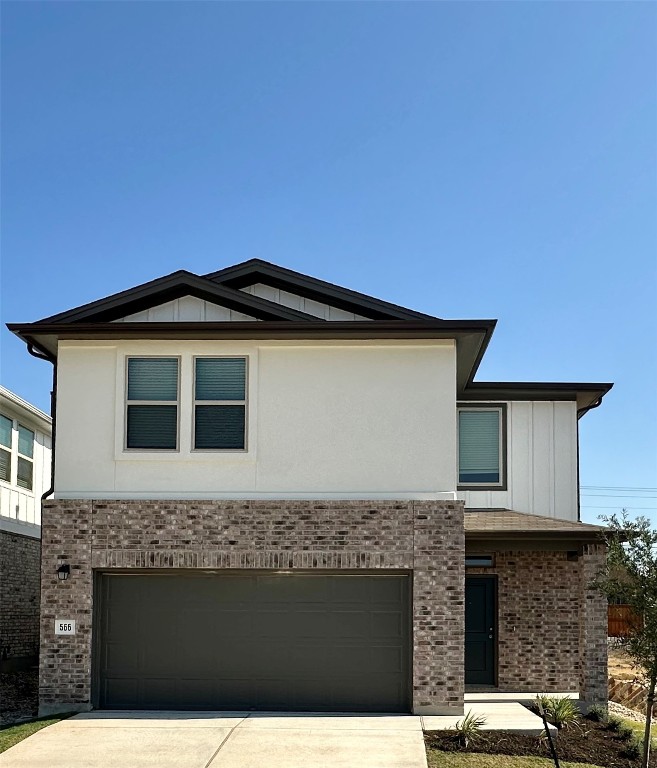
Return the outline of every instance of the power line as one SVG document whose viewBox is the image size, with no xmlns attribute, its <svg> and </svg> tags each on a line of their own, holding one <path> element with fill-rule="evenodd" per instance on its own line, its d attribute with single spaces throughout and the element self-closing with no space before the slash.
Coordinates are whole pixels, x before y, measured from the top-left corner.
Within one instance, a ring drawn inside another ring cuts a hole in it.
<svg viewBox="0 0 657 768">
<path fill-rule="evenodd" d="M 647 501 L 651 501 L 657 497 L 655 496 L 633 496 L 627 493 L 620 494 L 615 496 L 609 493 L 582 493 L 581 496 L 595 496 L 602 499 L 646 499 Z"/>
<path fill-rule="evenodd" d="M 631 492 L 635 491 L 648 492 L 657 492 L 657 487 L 642 487 L 620 486 L 608 486 L 582 485 L 581 488 L 586 490 L 607 491 L 627 491 Z"/>
<path fill-rule="evenodd" d="M 581 508 L 598 509 L 618 509 L 624 506 L 630 510 L 657 510 L 657 507 L 647 507 L 631 505 L 624 505 L 618 504 L 620 505 L 601 506 L 603 505 L 581 505 Z"/>
</svg>

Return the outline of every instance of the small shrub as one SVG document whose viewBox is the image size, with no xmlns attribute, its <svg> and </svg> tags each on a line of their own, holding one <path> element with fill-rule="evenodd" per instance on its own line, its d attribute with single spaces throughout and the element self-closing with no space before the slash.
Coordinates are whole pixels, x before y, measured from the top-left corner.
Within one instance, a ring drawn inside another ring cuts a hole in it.
<svg viewBox="0 0 657 768">
<path fill-rule="evenodd" d="M 634 738 L 635 734 L 633 730 L 627 725 L 623 723 L 618 729 L 617 733 L 620 738 L 625 741 L 630 741 Z"/>
<path fill-rule="evenodd" d="M 610 731 L 615 732 L 619 732 L 619 731 L 623 725 L 622 720 L 618 717 L 614 715 L 608 716 L 606 728 Z"/>
<path fill-rule="evenodd" d="M 593 705 L 589 710 L 586 717 L 591 721 L 604 723 L 607 721 L 608 715 L 607 709 L 603 706 L 599 705 Z"/>
<path fill-rule="evenodd" d="M 581 719 L 581 714 L 575 702 L 571 699 L 567 697 L 555 697 L 542 695 L 537 698 L 544 710 L 547 718 L 558 730 L 570 727 L 574 725 L 578 725 Z"/>
<path fill-rule="evenodd" d="M 643 742 L 641 738 L 632 733 L 632 736 L 623 749 L 623 754 L 631 760 L 638 760 L 641 756 L 643 752 Z"/>
<path fill-rule="evenodd" d="M 480 735 L 481 728 L 486 722 L 486 717 L 482 716 L 476 715 L 470 710 L 464 718 L 456 723 L 455 728 L 457 733 L 457 737 L 463 747 L 467 749 L 470 743 L 476 740 Z"/>
</svg>

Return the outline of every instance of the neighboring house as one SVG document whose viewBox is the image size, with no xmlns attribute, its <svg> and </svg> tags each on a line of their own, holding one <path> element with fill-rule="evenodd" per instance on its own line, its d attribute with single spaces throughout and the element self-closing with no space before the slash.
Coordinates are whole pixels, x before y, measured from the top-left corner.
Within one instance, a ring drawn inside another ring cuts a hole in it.
<svg viewBox="0 0 657 768">
<path fill-rule="evenodd" d="M 40 571 L 41 497 L 51 486 L 51 417 L 0 385 L 0 671 L 9 671 L 36 663 L 39 643 L 39 597 Z"/>
<path fill-rule="evenodd" d="M 461 713 L 466 685 L 525 692 L 578 690 L 588 703 L 606 701 L 606 600 L 588 587 L 605 557 L 599 528 L 578 522 L 578 419 L 601 402 L 611 384 L 473 382 L 495 326 L 494 320 L 443 320 L 366 296 L 257 259 L 204 276 L 179 272 L 43 320 L 8 327 L 57 367 L 55 496 L 44 508 L 40 712 L 96 708 L 412 711 L 418 713 Z"/>
</svg>

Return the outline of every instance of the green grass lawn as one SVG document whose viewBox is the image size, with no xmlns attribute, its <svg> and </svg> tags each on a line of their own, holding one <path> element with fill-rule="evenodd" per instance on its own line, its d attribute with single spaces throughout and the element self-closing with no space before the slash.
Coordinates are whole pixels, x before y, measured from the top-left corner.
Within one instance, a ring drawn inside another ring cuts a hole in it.
<svg viewBox="0 0 657 768">
<path fill-rule="evenodd" d="M 467 753 L 442 752 L 430 749 L 427 751 L 429 768 L 554 768 L 554 761 L 538 757 L 526 757 Z M 560 762 L 562 768 L 602 768 L 588 763 Z"/>
<path fill-rule="evenodd" d="M 620 718 L 624 724 L 631 728 L 636 735 L 643 740 L 645 726 L 644 724 L 623 718 Z M 651 740 L 652 748 L 657 748 L 657 725 L 651 725 Z"/>
<path fill-rule="evenodd" d="M 0 729 L 0 754 L 29 736 L 48 726 L 56 723 L 65 718 L 60 716 L 52 718 L 35 720 L 29 722 L 8 726 Z"/>
</svg>

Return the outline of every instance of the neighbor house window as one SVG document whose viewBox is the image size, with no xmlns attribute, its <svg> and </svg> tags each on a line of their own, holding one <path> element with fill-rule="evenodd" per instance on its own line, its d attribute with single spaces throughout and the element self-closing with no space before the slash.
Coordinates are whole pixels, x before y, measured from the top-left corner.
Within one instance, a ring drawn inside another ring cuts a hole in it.
<svg viewBox="0 0 657 768">
<path fill-rule="evenodd" d="M 504 486 L 503 418 L 505 410 L 503 406 L 485 407 L 459 407 L 458 412 L 458 434 L 459 448 L 458 481 L 460 486 L 492 488 Z"/>
<path fill-rule="evenodd" d="M 244 450 L 246 446 L 246 357 L 195 357 L 194 362 L 194 434 L 193 445 L 195 450 Z"/>
<path fill-rule="evenodd" d="M 5 416 L 0 415 L 0 480 L 7 482 L 11 482 L 11 458 L 13 421 Z"/>
<path fill-rule="evenodd" d="M 132 357 L 127 360 L 126 444 L 126 449 L 157 450 L 177 450 L 178 444 L 179 359 L 174 357 Z"/>
<path fill-rule="evenodd" d="M 33 488 L 33 465 L 34 443 L 35 433 L 31 430 L 19 424 L 18 427 L 18 446 L 17 469 L 17 486 L 31 491 Z"/>
</svg>

